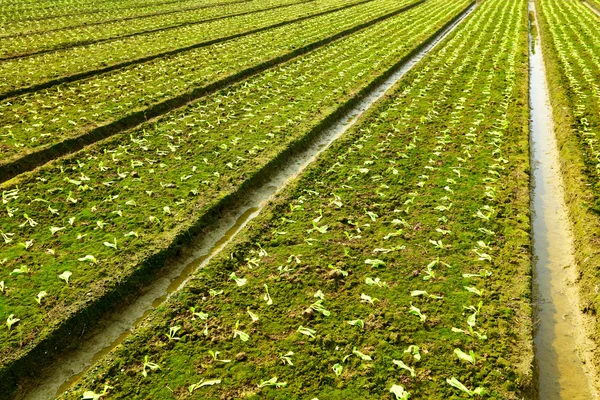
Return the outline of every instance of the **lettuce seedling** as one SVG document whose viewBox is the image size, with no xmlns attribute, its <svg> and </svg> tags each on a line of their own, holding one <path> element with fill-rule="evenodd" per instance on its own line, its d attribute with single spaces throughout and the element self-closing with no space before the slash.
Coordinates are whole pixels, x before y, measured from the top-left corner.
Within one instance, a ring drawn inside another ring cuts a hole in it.
<svg viewBox="0 0 600 400">
<path fill-rule="evenodd" d="M 361 352 L 355 347 L 354 347 L 352 351 L 353 354 L 358 356 L 360 358 L 365 361 L 372 361 L 372 357 Z"/>
<path fill-rule="evenodd" d="M 412 305 L 409 311 L 410 314 L 417 316 L 420 318 L 421 322 L 425 322 L 426 320 L 426 315 L 423 314 L 420 309 Z"/>
<path fill-rule="evenodd" d="M 277 376 L 272 378 L 266 381 L 261 381 L 261 382 L 258 386 L 259 388 L 263 388 L 268 386 L 279 387 L 285 387 L 287 384 L 287 382 L 277 382 L 278 380 Z"/>
<path fill-rule="evenodd" d="M 454 353 L 458 358 L 474 365 L 475 363 L 475 355 L 473 351 L 471 349 L 468 354 L 457 348 L 455 348 Z"/>
<path fill-rule="evenodd" d="M 335 363 L 332 368 L 337 377 L 341 375 L 343 370 L 343 366 L 338 363 Z"/>
<path fill-rule="evenodd" d="M 72 272 L 68 271 L 64 271 L 62 274 L 58 275 L 59 278 L 65 281 L 68 286 L 69 284 L 69 280 L 72 274 Z"/>
<path fill-rule="evenodd" d="M 246 333 L 238 329 L 239 327 L 239 321 L 236 321 L 235 330 L 234 328 L 234 333 L 233 337 L 235 338 L 239 336 L 239 337 L 242 342 L 246 342 L 248 341 L 250 337 L 249 334 Z"/>
<path fill-rule="evenodd" d="M 228 363 L 232 361 L 229 359 L 219 359 L 217 358 L 220 353 L 219 351 L 208 350 L 209 355 L 210 354 L 214 361 L 216 361 L 226 363 Z"/>
<path fill-rule="evenodd" d="M 390 389 L 390 393 L 394 394 L 396 400 L 407 400 L 411 397 L 410 393 L 405 390 L 402 386 L 394 384 Z"/>
<path fill-rule="evenodd" d="M 285 366 L 286 364 L 292 366 L 294 365 L 290 357 L 294 355 L 294 352 L 290 351 L 283 355 L 281 353 L 279 358 Z"/>
<path fill-rule="evenodd" d="M 86 391 L 83 393 L 82 400 L 98 400 L 102 397 L 108 394 L 108 390 L 113 388 L 112 386 L 106 385 L 105 384 L 103 391 L 100 393 L 96 393 L 92 391 Z"/>
<path fill-rule="evenodd" d="M 147 368 L 151 371 L 159 370 L 160 368 L 160 366 L 158 364 L 151 362 L 148 361 L 148 357 L 147 354 L 144 358 L 144 362 L 142 371 L 142 375 L 145 377 L 149 376 L 148 375 Z"/>
<path fill-rule="evenodd" d="M 349 324 L 353 326 L 358 326 L 362 329 L 364 329 L 365 323 L 364 325 L 364 321 L 360 319 L 356 319 L 356 320 L 345 321 Z"/>
<path fill-rule="evenodd" d="M 195 384 L 191 384 L 188 388 L 189 393 L 193 393 L 195 390 L 204 386 L 212 386 L 221 383 L 221 379 L 217 379 L 207 380 L 202 379 L 201 381 Z"/>
<path fill-rule="evenodd" d="M 236 272 L 232 272 L 229 277 L 230 280 L 234 280 L 236 283 L 238 287 L 244 286 L 247 282 L 247 279 L 243 278 L 238 278 L 235 273 Z"/>
<path fill-rule="evenodd" d="M 412 368 L 406 365 L 403 361 L 394 359 L 392 362 L 396 365 L 403 369 L 407 370 L 413 378 L 416 377 L 415 370 Z"/>
<path fill-rule="evenodd" d="M 303 334 L 312 338 L 316 338 L 315 337 L 316 330 L 314 330 L 310 328 L 304 327 L 301 325 L 296 331 L 302 334 Z"/>
<path fill-rule="evenodd" d="M 478 387 L 472 391 L 467 388 L 466 386 L 456 379 L 457 378 L 452 377 L 451 379 L 446 379 L 446 381 L 449 385 L 462 391 L 472 397 L 475 394 L 483 396 L 486 392 L 484 388 L 480 387 Z"/>
<path fill-rule="evenodd" d="M 403 353 L 407 353 L 412 354 L 414 359 L 418 361 L 422 360 L 421 359 L 420 350 L 419 346 L 414 345 L 410 345 Z"/>
<path fill-rule="evenodd" d="M 47 292 L 45 291 L 40 291 L 37 295 L 35 299 L 39 306 L 40 305 L 41 305 L 42 300 L 47 294 Z"/>
<path fill-rule="evenodd" d="M 181 326 L 174 326 L 169 328 L 169 332 L 165 334 L 168 338 L 170 342 L 172 340 L 178 341 L 182 339 L 181 338 L 175 336 L 177 332 L 181 329 Z"/>
<path fill-rule="evenodd" d="M 383 261 L 378 259 L 367 259 L 366 261 L 365 259 L 365 264 L 366 264 L 370 265 L 374 267 L 385 267 L 386 265 L 387 264 Z"/>
<path fill-rule="evenodd" d="M 9 332 L 10 331 L 13 325 L 17 324 L 20 320 L 20 319 L 14 317 L 14 314 L 10 314 L 7 319 L 6 322 Z"/>
<path fill-rule="evenodd" d="M 273 303 L 273 301 L 270 295 L 267 284 L 264 284 L 265 293 L 263 297 L 263 298 L 267 303 L 267 305 L 272 305 Z"/>
</svg>

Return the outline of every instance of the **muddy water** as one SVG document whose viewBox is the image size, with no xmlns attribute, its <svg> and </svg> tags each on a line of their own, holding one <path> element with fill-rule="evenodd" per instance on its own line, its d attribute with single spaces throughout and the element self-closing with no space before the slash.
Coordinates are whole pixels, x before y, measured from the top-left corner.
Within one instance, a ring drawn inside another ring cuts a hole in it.
<svg viewBox="0 0 600 400">
<path fill-rule="evenodd" d="M 580 312 L 575 281 L 575 266 L 573 240 L 564 197 L 557 145 L 553 127 L 552 116 L 539 36 L 535 40 L 535 51 L 530 53 L 530 113 L 532 184 L 532 207 L 534 254 L 534 299 L 536 307 L 536 329 L 534 342 L 539 376 L 539 400 L 588 400 L 598 398 L 588 379 L 589 370 L 584 362 L 589 344 L 583 329 L 585 322 Z M 530 2 L 530 11 L 534 11 L 534 6 Z"/>
<path fill-rule="evenodd" d="M 99 360 L 127 338 L 132 328 L 139 324 L 150 312 L 183 286 L 192 276 L 195 271 L 207 263 L 252 219 L 257 216 L 266 203 L 289 182 L 296 177 L 323 151 L 357 121 L 361 115 L 446 36 L 469 14 L 474 10 L 475 6 L 469 9 L 456 23 L 442 32 L 428 45 L 403 65 L 398 70 L 328 129 L 324 131 L 303 151 L 296 154 L 264 184 L 250 191 L 244 198 L 244 202 L 228 212 L 194 248 L 187 259 L 178 261 L 168 268 L 131 303 L 105 317 L 94 332 L 79 348 L 60 356 L 47 371 L 40 371 L 39 379 L 34 382 L 27 382 L 27 390 L 22 390 L 16 399 L 45 400 L 56 397 L 78 381 L 90 365 Z"/>
</svg>

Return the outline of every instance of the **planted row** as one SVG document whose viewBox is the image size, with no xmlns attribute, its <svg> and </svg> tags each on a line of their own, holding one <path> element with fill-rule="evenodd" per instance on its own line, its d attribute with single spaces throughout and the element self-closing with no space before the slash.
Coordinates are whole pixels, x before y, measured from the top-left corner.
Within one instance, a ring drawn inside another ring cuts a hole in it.
<svg viewBox="0 0 600 400">
<path fill-rule="evenodd" d="M 341 34 L 348 35 L 355 28 L 407 6 L 394 0 L 383 0 L 375 2 L 370 2 L 226 42 L 177 54 L 75 82 L 59 85 L 49 89 L 6 100 L 0 103 L 0 116 L 3 122 L 0 132 L 3 138 L 0 148 L 0 165 L 11 162 L 29 153 L 55 145 L 67 139 L 84 135 L 95 128 L 120 120 L 129 115 L 197 88 L 206 86 L 245 71 L 250 74 L 256 66 L 288 55 L 292 56 L 298 50 Z M 320 10 L 335 6 L 337 0 L 319 0 L 304 7 Z"/>
<path fill-rule="evenodd" d="M 228 4 L 222 6 L 212 7 L 203 6 L 192 9 L 186 8 L 167 13 L 152 14 L 134 19 L 118 20 L 114 22 L 81 25 L 58 30 L 52 29 L 40 32 L 31 31 L 26 34 L 8 38 L 0 38 L 0 58 L 7 57 L 25 56 L 51 50 L 86 45 L 93 43 L 151 32 L 152 31 L 172 29 L 185 25 L 205 23 L 216 19 L 237 16 L 241 14 L 264 11 L 270 9 L 298 3 L 300 1 L 280 0 L 270 0 Z"/>
<path fill-rule="evenodd" d="M 523 0 L 489 0 L 481 3 L 470 19 L 398 85 L 395 90 L 332 147 L 249 226 L 247 232 L 197 275 L 182 291 L 159 308 L 134 335 L 86 375 L 82 383 L 62 398 L 79 399 L 83 393 L 102 394 L 108 399 L 141 398 L 166 399 L 176 398 L 367 399 L 442 399 L 480 397 L 522 399 L 531 388 L 532 366 L 529 234 L 527 72 L 527 3 Z"/>
<path fill-rule="evenodd" d="M 104 42 L 50 52 L 29 57 L 6 60 L 0 63 L 0 91 L 4 93 L 27 86 L 43 83 L 49 80 L 73 74 L 105 68 L 109 66 L 180 49 L 187 50 L 191 46 L 198 46 L 205 42 L 220 39 L 224 40 L 233 35 L 243 35 L 261 28 L 267 29 L 271 26 L 291 22 L 302 17 L 308 17 L 325 11 L 343 7 L 344 2 L 339 0 L 324 1 L 296 4 L 289 7 L 213 21 L 203 24 L 182 26 L 178 28 L 156 32 Z M 379 6 L 382 13 L 389 12 L 398 6 L 388 1 L 383 1 Z"/>
<path fill-rule="evenodd" d="M 66 19 L 71 18 L 71 23 L 78 23 L 95 22 L 120 18 L 130 18 L 151 13 L 172 11 L 184 7 L 190 7 L 242 2 L 239 0 L 157 0 L 153 1 L 130 1 L 78 2 L 70 1 L 62 2 L 30 3 L 26 2 L 10 3 L 3 2 L 0 6 L 0 21 L 4 22 L 0 30 L 6 25 L 6 29 L 11 31 L 18 27 L 26 30 L 29 23 L 32 27 L 43 28 L 43 22 L 49 22 L 49 26 L 62 27 L 69 23 Z"/>
<path fill-rule="evenodd" d="M 597 215 L 600 210 L 600 151 L 598 144 L 600 129 L 600 78 L 597 73 L 600 66 L 600 22 L 597 15 L 582 2 L 569 0 L 565 1 L 543 0 L 537 2 L 542 39 L 546 45 L 544 49 L 544 57 L 548 74 L 558 145 L 561 155 L 562 172 L 565 178 L 567 202 L 574 227 L 574 236 L 578 238 L 575 244 L 577 262 L 581 279 L 577 285 L 581 285 L 582 309 L 594 316 L 600 308 L 598 269 L 600 258 L 598 251 L 598 238 L 600 234 L 600 220 Z M 596 331 L 600 330 L 600 323 L 596 320 Z"/>
<path fill-rule="evenodd" d="M 4 365 L 23 356 L 51 333 L 62 322 L 111 289 L 126 286 L 130 274 L 152 266 L 143 263 L 173 247 L 199 221 L 210 217 L 220 205 L 225 204 L 245 185 L 277 158 L 285 157 L 286 149 L 299 146 L 324 119 L 336 114 L 362 90 L 391 68 L 465 8 L 467 3 L 436 0 L 420 11 L 393 18 L 214 95 L 203 99 L 183 110 L 128 134 L 119 135 L 1 186 L 5 208 L 0 217 L 3 242 L 0 247 L 2 294 L 0 298 L 0 318 L 12 320 L 10 328 L 0 330 L 2 345 L 0 352 Z"/>
</svg>

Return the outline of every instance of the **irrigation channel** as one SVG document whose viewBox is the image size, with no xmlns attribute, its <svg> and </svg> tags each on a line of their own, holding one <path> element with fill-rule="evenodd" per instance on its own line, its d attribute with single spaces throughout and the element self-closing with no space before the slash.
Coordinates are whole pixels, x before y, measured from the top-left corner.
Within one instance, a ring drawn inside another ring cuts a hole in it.
<svg viewBox="0 0 600 400">
<path fill-rule="evenodd" d="M 107 354 L 129 336 L 131 329 L 141 323 L 148 314 L 175 292 L 184 286 L 197 270 L 207 264 L 251 220 L 256 217 L 271 198 L 296 177 L 321 153 L 355 123 L 362 114 L 379 99 L 418 62 L 422 59 L 442 40 L 451 32 L 476 8 L 474 4 L 453 24 L 441 32 L 427 45 L 394 72 L 391 76 L 365 96 L 360 102 L 319 135 L 307 148 L 291 157 L 285 166 L 272 175 L 264 184 L 249 191 L 243 203 L 228 211 L 202 240 L 194 245 L 185 259 L 179 260 L 163 270 L 153 283 L 145 288 L 138 298 L 107 315 L 102 320 L 77 348 L 59 355 L 44 371 L 40 371 L 37 379 L 25 383 L 15 400 L 47 400 L 59 395 L 77 382 L 90 366 Z"/>
<path fill-rule="evenodd" d="M 575 282 L 576 275 L 572 232 L 565 203 L 558 149 L 553 127 L 552 114 L 540 39 L 530 36 L 530 60 L 530 135 L 532 178 L 531 198 L 534 262 L 534 294 L 536 320 L 534 342 L 538 373 L 539 400 L 588 400 L 598 398 L 588 377 L 593 376 L 589 362 L 585 363 L 590 345 L 584 330 L 585 322 L 579 306 L 578 291 Z M 534 4 L 529 2 L 529 10 L 535 12 Z M 537 30 L 537 22 L 533 19 L 532 23 Z"/>
<path fill-rule="evenodd" d="M 600 10 L 599 10 L 592 5 L 588 2 L 587 1 L 583 1 L 584 5 L 586 6 L 593 12 L 598 16 L 600 17 Z"/>
</svg>

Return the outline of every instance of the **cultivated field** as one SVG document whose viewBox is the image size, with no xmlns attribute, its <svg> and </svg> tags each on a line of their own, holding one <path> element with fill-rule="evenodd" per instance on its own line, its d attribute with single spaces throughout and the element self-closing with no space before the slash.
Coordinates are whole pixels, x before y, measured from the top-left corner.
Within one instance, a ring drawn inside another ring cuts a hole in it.
<svg viewBox="0 0 600 400">
<path fill-rule="evenodd" d="M 54 380 L 52 395 L 64 399 L 448 399 L 452 398 L 537 399 L 537 373 L 547 374 L 553 366 L 536 364 L 536 326 L 553 326 L 550 320 L 533 324 L 545 294 L 534 292 L 538 254 L 532 239 L 532 220 L 543 213 L 532 205 L 532 170 L 541 162 L 530 155 L 530 120 L 538 104 L 530 104 L 531 52 L 541 39 L 555 128 L 562 168 L 556 179 L 565 179 L 567 210 L 572 224 L 581 298 L 572 298 L 574 314 L 586 321 L 586 338 L 596 344 L 598 291 L 598 151 L 595 134 L 600 124 L 600 21 L 593 4 L 572 0 L 451 0 L 110 0 L 11 1 L 0 3 L 0 193 L 0 319 L 0 399 L 49 398 L 29 393 L 44 380 Z M 108 354 L 85 350 L 90 333 L 102 336 L 102 322 L 147 293 L 166 271 L 194 254 L 194 248 L 248 198 L 334 126 L 344 126 L 340 135 L 297 175 L 291 176 L 264 202 L 252 206 L 256 214 L 234 234 L 223 235 L 223 242 L 180 289 L 155 300 L 145 319 L 126 325 L 118 341 L 107 339 Z M 61 356 L 81 352 L 81 368 L 73 367 L 74 379 L 43 378 L 62 365 Z M 595 384 L 596 351 L 570 340 L 586 366 L 585 379 Z M 380 99 L 373 95 L 383 85 L 393 85 Z M 560 384 L 553 399 L 568 398 Z"/>
</svg>

